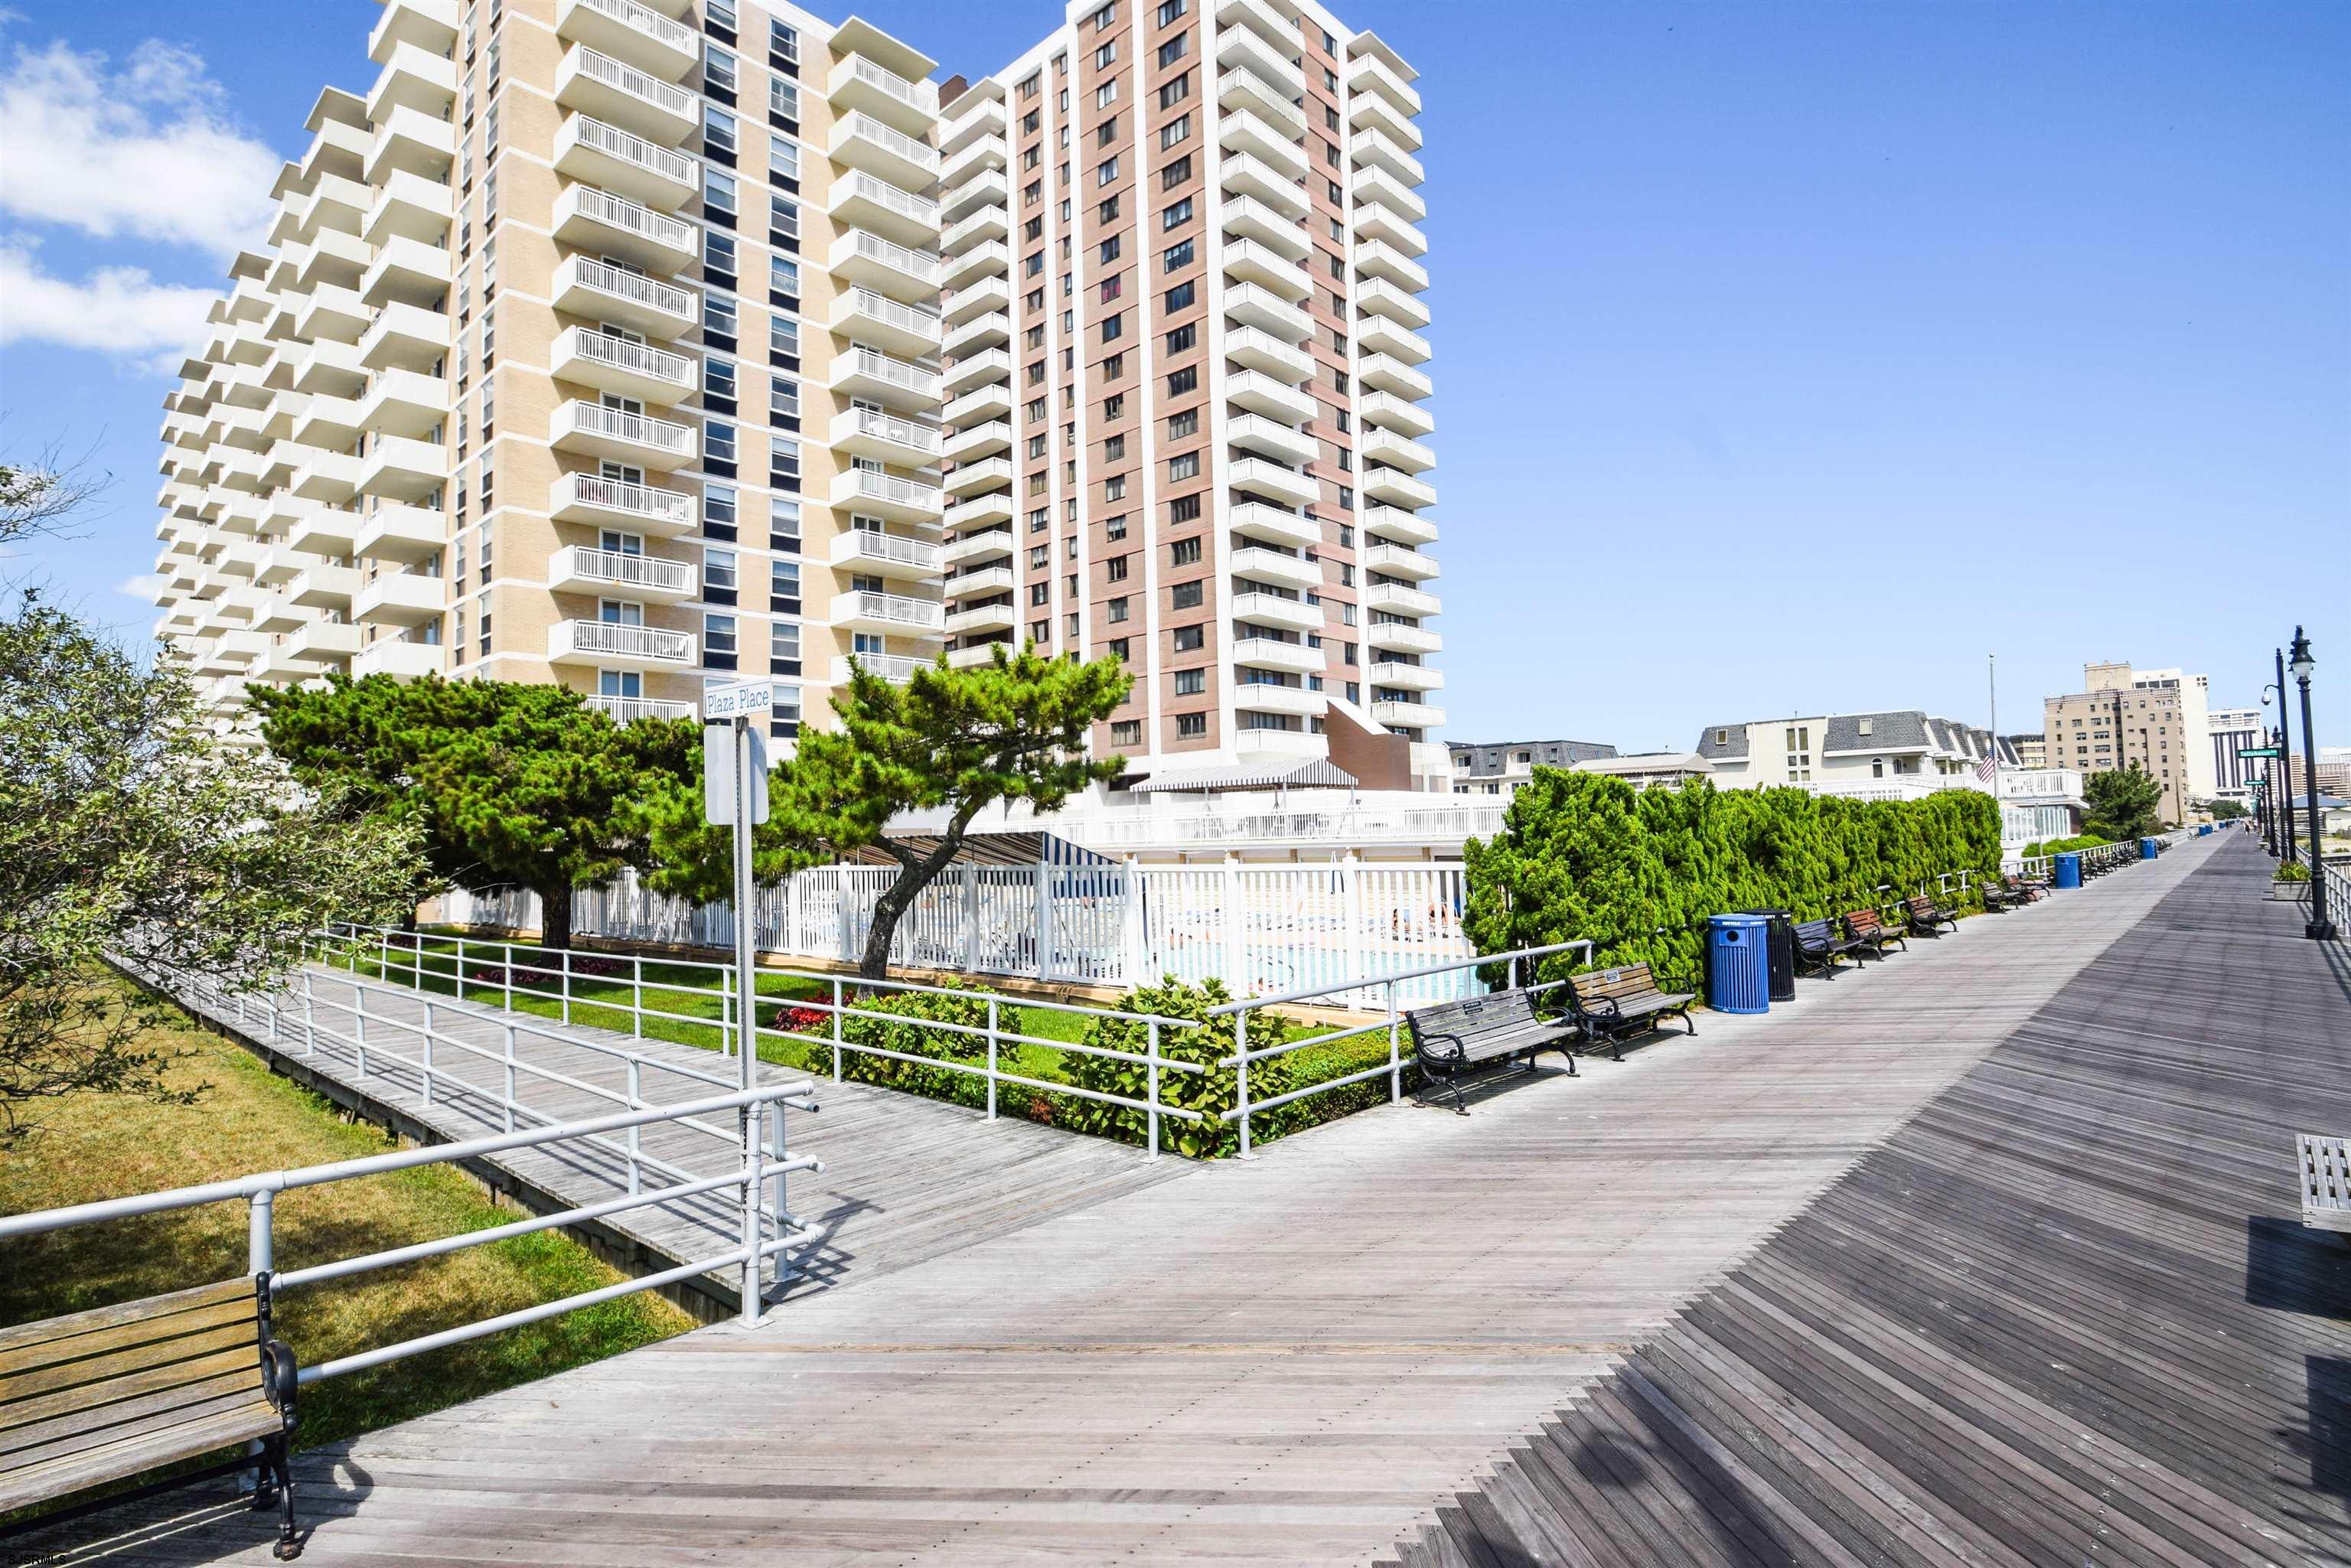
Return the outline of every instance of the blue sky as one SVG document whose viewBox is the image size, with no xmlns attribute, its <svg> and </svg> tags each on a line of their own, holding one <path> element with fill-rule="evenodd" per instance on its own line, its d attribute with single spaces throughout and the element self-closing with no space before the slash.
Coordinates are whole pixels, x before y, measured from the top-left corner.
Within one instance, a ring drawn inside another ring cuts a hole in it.
<svg viewBox="0 0 2351 1568">
<path fill-rule="evenodd" d="M 2000 655 L 2002 728 L 2037 727 L 2040 696 L 2075 686 L 2085 658 L 2209 671 L 2217 702 L 2257 701 L 2271 648 L 2303 619 L 2318 644 L 2321 741 L 2351 745 L 2351 8 L 2343 5 L 1429 4 L 1351 5 L 1423 70 L 1427 178 L 1449 738 L 1601 738 L 1628 748 L 1688 745 L 1708 721 L 1913 705 L 1980 720 L 1987 653 Z M 0 208 L 0 448 L 17 455 L 60 437 L 119 476 L 90 536 L 11 564 L 132 633 L 148 617 L 114 587 L 149 569 L 162 349 L 190 287 L 214 288 L 259 143 L 291 156 L 319 85 L 366 86 L 367 0 L 16 1 L 5 29 L 7 164 Z M 1052 18 L 1052 2 L 869 0 L 863 13 L 967 73 L 997 68 Z M 217 136 L 193 166 L 157 166 L 158 128 Z M 79 171 L 70 180 L 26 181 L 34 166 Z"/>
</svg>

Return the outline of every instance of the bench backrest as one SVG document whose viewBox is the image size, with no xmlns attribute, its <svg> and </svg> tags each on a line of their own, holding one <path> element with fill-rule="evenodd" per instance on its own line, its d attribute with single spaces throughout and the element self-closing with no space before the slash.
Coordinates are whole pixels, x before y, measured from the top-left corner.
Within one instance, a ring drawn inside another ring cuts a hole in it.
<svg viewBox="0 0 2351 1568">
<path fill-rule="evenodd" d="M 1912 914 L 1922 916 L 1928 915 L 1936 913 L 1936 905 L 1931 898 L 1923 894 L 1909 898 L 1907 902 L 1907 906 Z"/>
<path fill-rule="evenodd" d="M 1406 1019 L 1416 1042 L 1438 1036 L 1464 1040 L 1522 1025 L 1535 1019 L 1531 997 L 1524 989 L 1511 989 L 1446 1003 L 1407 1012 Z"/>
<path fill-rule="evenodd" d="M 1879 934 L 1883 928 L 1877 913 L 1873 908 L 1849 912 L 1843 917 L 1853 935 L 1856 936 L 1866 936 Z"/>
<path fill-rule="evenodd" d="M 1582 973 L 1573 977 L 1573 988 L 1579 1000 L 1585 1003 L 1612 999 L 1621 1000 L 1656 993 L 1663 989 L 1655 983 L 1649 963 L 1640 963 Z"/>
<path fill-rule="evenodd" d="M 270 1430 L 275 1418 L 263 1379 L 256 1282 L 244 1278 L 0 1330 L 0 1511 L 238 1442 Z"/>
<path fill-rule="evenodd" d="M 1799 945 L 1806 946 L 1820 946 L 1834 942 L 1834 934 L 1831 919 L 1824 918 L 1798 923 L 1793 926 L 1793 934 Z"/>
</svg>

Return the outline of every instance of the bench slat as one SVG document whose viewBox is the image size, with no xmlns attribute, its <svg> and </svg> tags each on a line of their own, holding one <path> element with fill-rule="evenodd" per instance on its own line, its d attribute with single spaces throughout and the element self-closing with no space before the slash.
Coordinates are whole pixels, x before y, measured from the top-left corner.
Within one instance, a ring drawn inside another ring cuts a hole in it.
<svg viewBox="0 0 2351 1568">
<path fill-rule="evenodd" d="M 9 1371 L 16 1362 L 15 1354 L 22 1349 L 133 1322 L 167 1318 L 174 1314 L 232 1301 L 254 1302 L 256 1287 L 251 1277 L 241 1277 L 172 1293 L 118 1303 L 0 1329 L 0 1372 Z"/>
<path fill-rule="evenodd" d="M 255 1438 L 273 1436 L 282 1430 L 282 1418 L 265 1398 L 221 1409 L 197 1419 L 168 1424 L 40 1463 L 0 1470 L 0 1512 Z"/>
<path fill-rule="evenodd" d="M 91 1405 L 100 1399 L 126 1399 L 204 1381 L 225 1373 L 249 1371 L 258 1383 L 259 1359 L 256 1347 L 248 1343 L 204 1356 L 169 1364 L 108 1380 L 102 1387 L 85 1384 L 33 1397 L 16 1398 L 0 1406 L 0 1448 L 8 1447 L 16 1428 Z M 4 1391 L 13 1396 L 13 1386 Z"/>
<path fill-rule="evenodd" d="M 257 1349 L 256 1317 L 249 1308 L 235 1321 L 195 1333 L 138 1344 L 120 1351 L 77 1361 L 42 1366 L 8 1375 L 7 1392 L 15 1396 L 26 1397 L 78 1386 L 240 1346 Z"/>
<path fill-rule="evenodd" d="M 19 1456 L 79 1436 L 97 1434 L 91 1440 L 113 1440 L 108 1430 L 151 1419 L 160 1413 L 180 1412 L 184 1419 L 226 1401 L 250 1396 L 267 1397 L 262 1391 L 258 1349 L 245 1356 L 243 1364 L 199 1380 L 130 1396 L 115 1397 L 112 1385 L 85 1390 L 93 1397 L 81 1406 L 42 1420 L 22 1424 L 0 1435 L 0 1468 L 13 1469 L 32 1461 Z"/>
</svg>

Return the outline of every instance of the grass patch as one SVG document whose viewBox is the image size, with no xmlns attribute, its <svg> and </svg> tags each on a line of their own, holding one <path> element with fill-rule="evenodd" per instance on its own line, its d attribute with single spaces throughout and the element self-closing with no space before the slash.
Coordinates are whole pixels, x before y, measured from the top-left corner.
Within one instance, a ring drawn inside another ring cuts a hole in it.
<svg viewBox="0 0 2351 1568">
<path fill-rule="evenodd" d="M 253 1055 L 181 1021 L 160 1044 L 187 1051 L 169 1070 L 173 1087 L 202 1091 L 193 1104 L 160 1104 L 99 1093 L 71 1096 L 41 1108 L 42 1133 L 0 1159 L 0 1213 L 17 1213 L 383 1153 L 397 1146 L 377 1128 L 346 1124 L 330 1103 L 273 1073 Z M 306 1365 L 611 1284 L 625 1277 L 571 1239 L 544 1232 L 286 1293 L 279 1301 L 277 1329 Z M 300 1445 L 332 1442 L 661 1339 L 695 1325 L 687 1314 L 650 1291 L 308 1386 L 302 1392 Z M 0 1325 L 26 1322 L 238 1276 L 246 1270 L 246 1206 L 233 1201 L 12 1240 L 0 1272 Z M 275 1206 L 277 1264 L 287 1270 L 510 1222 L 517 1216 L 493 1205 L 467 1177 L 447 1167 L 429 1166 L 280 1194 Z"/>
</svg>

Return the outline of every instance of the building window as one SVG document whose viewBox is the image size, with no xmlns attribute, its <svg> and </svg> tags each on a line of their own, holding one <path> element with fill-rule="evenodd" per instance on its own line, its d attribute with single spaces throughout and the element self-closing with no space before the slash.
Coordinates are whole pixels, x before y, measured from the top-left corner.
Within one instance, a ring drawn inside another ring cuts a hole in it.
<svg viewBox="0 0 2351 1568">
<path fill-rule="evenodd" d="M 1163 251 L 1163 270 L 1172 272 L 1193 262 L 1195 254 L 1194 240 L 1186 239 Z"/>
<path fill-rule="evenodd" d="M 732 614 L 706 613 L 704 618 L 704 648 L 705 664 L 719 657 L 731 661 L 737 653 L 737 620 Z"/>
<path fill-rule="evenodd" d="M 1202 542 L 1197 537 L 1176 541 L 1170 545 L 1171 566 L 1181 567 L 1198 563 L 1202 557 Z"/>
<path fill-rule="evenodd" d="M 1165 291 L 1164 298 L 1164 311 L 1169 314 L 1188 308 L 1194 303 L 1196 296 L 1196 283 L 1191 280 L 1186 280 Z"/>
<path fill-rule="evenodd" d="M 1194 738 L 1206 737 L 1207 716 L 1204 713 L 1191 713 L 1176 716 L 1176 731 L 1178 738 Z"/>
<path fill-rule="evenodd" d="M 1172 483 L 1196 477 L 1200 472 L 1200 456 L 1196 452 L 1178 455 L 1168 460 L 1167 468 L 1167 479 Z"/>
<path fill-rule="evenodd" d="M 1196 434 L 1199 426 L 1199 412 L 1196 409 L 1170 416 L 1167 423 L 1167 436 L 1170 441 L 1186 438 Z"/>
<path fill-rule="evenodd" d="M 1169 504 L 1169 520 L 1171 524 L 1196 520 L 1201 516 L 1201 497 L 1195 495 L 1174 498 Z"/>
<path fill-rule="evenodd" d="M 731 597 L 736 591 L 737 583 L 737 555 L 733 550 L 705 549 L 702 578 L 706 599 L 716 592 L 722 592 Z"/>
<path fill-rule="evenodd" d="M 1200 651 L 1205 646 L 1205 628 L 1197 625 L 1174 628 L 1171 633 L 1171 644 L 1174 651 L 1178 653 Z"/>
<path fill-rule="evenodd" d="M 1203 583 L 1197 580 L 1172 585 L 1170 591 L 1171 608 L 1180 610 L 1200 607 L 1203 602 Z"/>
</svg>

